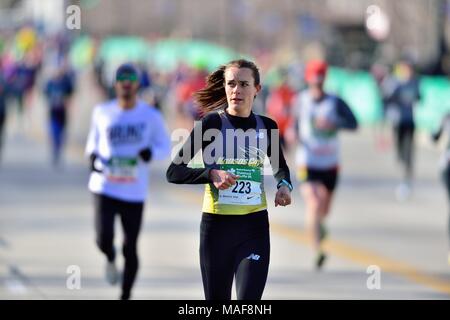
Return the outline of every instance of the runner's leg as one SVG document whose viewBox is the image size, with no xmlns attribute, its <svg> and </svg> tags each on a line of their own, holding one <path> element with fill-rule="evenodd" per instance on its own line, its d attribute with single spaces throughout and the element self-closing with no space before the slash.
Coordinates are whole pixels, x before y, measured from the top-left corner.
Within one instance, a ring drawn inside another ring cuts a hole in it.
<svg viewBox="0 0 450 320">
<path fill-rule="evenodd" d="M 144 203 L 126 203 L 122 202 L 121 205 L 120 214 L 124 235 L 124 241 L 122 249 L 125 261 L 122 284 L 122 292 L 121 299 L 126 300 L 130 299 L 131 290 L 137 274 L 139 264 L 137 250 L 137 242 L 142 221 Z"/>
<path fill-rule="evenodd" d="M 200 262 L 205 298 L 207 300 L 230 300 L 232 287 L 234 269 L 234 261 L 235 253 L 233 247 L 230 243 L 229 234 L 230 231 L 227 223 L 224 224 L 219 221 L 223 217 L 211 217 L 210 214 L 203 213 L 200 230 Z"/>
<path fill-rule="evenodd" d="M 109 262 L 113 262 L 115 258 L 115 253 L 113 244 L 114 232 L 114 219 L 116 211 L 116 207 L 114 199 L 98 194 L 94 194 L 95 220 L 96 238 L 96 242 L 98 247 L 106 256 Z"/>
<path fill-rule="evenodd" d="M 246 242 L 239 248 L 237 256 L 235 276 L 236 280 L 237 300 L 260 300 L 264 290 L 267 278 L 270 258 L 270 245 L 269 228 L 262 235 Z"/>
</svg>

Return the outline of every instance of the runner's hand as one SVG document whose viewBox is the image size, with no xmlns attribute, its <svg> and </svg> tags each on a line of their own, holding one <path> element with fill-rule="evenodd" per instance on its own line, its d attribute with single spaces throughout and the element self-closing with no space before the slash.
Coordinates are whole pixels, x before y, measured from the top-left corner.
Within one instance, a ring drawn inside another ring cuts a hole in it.
<svg viewBox="0 0 450 320">
<path fill-rule="evenodd" d="M 141 150 L 140 149 L 139 156 L 144 162 L 148 162 L 150 161 L 152 157 L 152 153 L 150 148 L 146 148 Z"/>
<path fill-rule="evenodd" d="M 290 204 L 291 204 L 291 193 L 288 187 L 284 185 L 278 189 L 278 190 L 275 197 L 275 207 L 279 206 L 278 205 L 282 206 L 286 206 Z"/>
<path fill-rule="evenodd" d="M 97 172 L 101 173 L 103 171 L 101 170 L 97 168 L 96 169 L 95 163 L 98 157 L 97 156 L 95 153 L 92 153 L 90 156 L 90 170 L 93 172 Z"/>
<path fill-rule="evenodd" d="M 223 170 L 212 169 L 209 174 L 211 180 L 216 188 L 220 190 L 225 190 L 229 188 L 234 185 L 239 178 L 239 176 L 233 174 Z"/>
</svg>

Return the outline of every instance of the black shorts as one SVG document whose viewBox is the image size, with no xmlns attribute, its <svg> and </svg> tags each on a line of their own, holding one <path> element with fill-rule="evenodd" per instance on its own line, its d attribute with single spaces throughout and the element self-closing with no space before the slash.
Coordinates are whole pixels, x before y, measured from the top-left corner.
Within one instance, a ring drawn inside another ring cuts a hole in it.
<svg viewBox="0 0 450 320">
<path fill-rule="evenodd" d="M 337 184 L 338 178 L 338 173 L 339 169 L 337 167 L 329 169 L 315 169 L 306 167 L 302 167 L 298 169 L 297 175 L 298 179 L 301 183 L 308 182 L 320 182 L 326 187 L 329 192 L 333 192 Z"/>
</svg>

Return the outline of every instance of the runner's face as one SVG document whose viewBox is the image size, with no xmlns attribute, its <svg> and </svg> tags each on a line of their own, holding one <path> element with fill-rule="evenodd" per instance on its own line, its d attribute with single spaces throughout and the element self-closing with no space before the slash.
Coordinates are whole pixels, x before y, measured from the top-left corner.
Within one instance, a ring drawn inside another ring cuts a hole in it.
<svg viewBox="0 0 450 320">
<path fill-rule="evenodd" d="M 130 76 L 124 76 L 117 80 L 115 84 L 115 88 L 117 96 L 118 97 L 124 99 L 129 99 L 135 96 L 137 92 L 138 88 L 138 83 L 137 79 L 138 78 L 133 75 L 128 75 Z"/>
<path fill-rule="evenodd" d="M 230 67 L 225 70 L 225 89 L 229 108 L 238 114 L 245 113 L 251 110 L 254 98 L 261 88 L 260 84 L 255 86 L 253 74 L 252 70 L 248 68 Z"/>
<path fill-rule="evenodd" d="M 308 80 L 310 81 L 307 81 L 309 87 L 313 87 L 315 88 L 322 89 L 324 85 L 325 80 L 325 76 L 321 75 L 316 75 L 311 79 Z"/>
<path fill-rule="evenodd" d="M 308 87 L 310 92 L 315 100 L 317 100 L 324 96 L 324 80 L 316 79 L 312 81 L 309 81 L 308 83 Z"/>
</svg>

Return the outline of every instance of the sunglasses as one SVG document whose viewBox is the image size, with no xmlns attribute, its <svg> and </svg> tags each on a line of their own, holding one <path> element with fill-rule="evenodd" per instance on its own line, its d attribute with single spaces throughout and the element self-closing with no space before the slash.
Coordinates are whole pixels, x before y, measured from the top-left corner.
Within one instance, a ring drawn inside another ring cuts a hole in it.
<svg viewBox="0 0 450 320">
<path fill-rule="evenodd" d="M 121 74 L 117 76 L 116 80 L 120 82 L 127 81 L 133 82 L 137 82 L 138 78 L 139 77 L 135 74 Z"/>
</svg>

